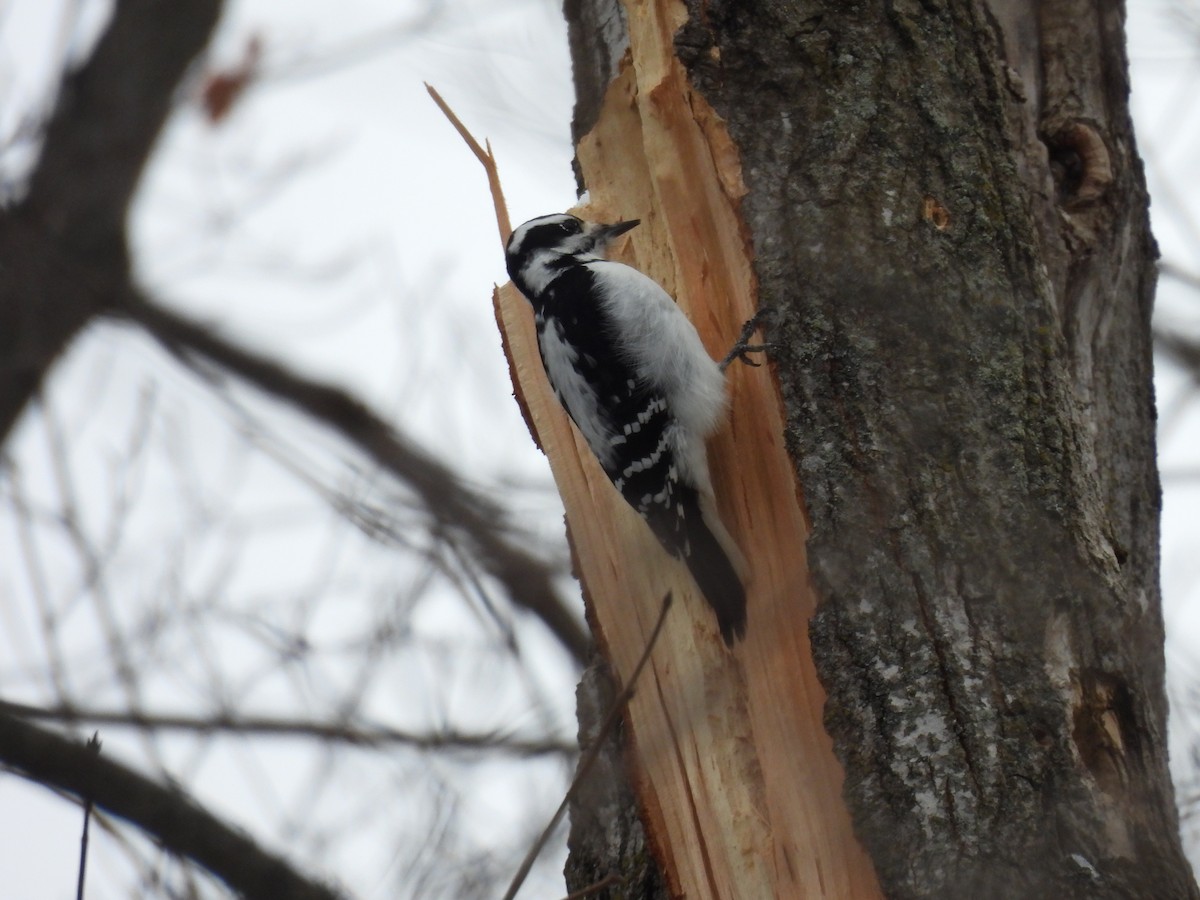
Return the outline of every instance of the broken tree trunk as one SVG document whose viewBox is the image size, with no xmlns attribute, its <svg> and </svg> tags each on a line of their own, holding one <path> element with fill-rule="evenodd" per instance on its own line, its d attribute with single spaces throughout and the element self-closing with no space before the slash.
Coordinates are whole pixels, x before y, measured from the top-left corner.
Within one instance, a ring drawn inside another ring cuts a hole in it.
<svg viewBox="0 0 1200 900">
<path fill-rule="evenodd" d="M 567 4 L 577 82 L 577 165 L 590 219 L 643 218 L 625 257 L 671 290 L 719 357 L 758 303 L 776 309 L 774 370 L 731 369 L 731 426 L 710 445 L 720 507 L 753 567 L 747 639 L 727 654 L 700 598 L 610 487 L 544 387 L 525 303 L 507 290 L 498 299 L 520 393 L 563 492 L 577 565 L 601 652 L 617 681 L 625 680 L 668 586 L 681 598 L 627 714 L 623 758 L 608 758 L 610 777 L 624 768 L 631 790 L 595 784 L 576 809 L 568 882 L 574 890 L 615 871 L 631 880 L 610 896 L 763 897 L 1144 897 L 1198 897 L 1181 849 L 1167 766 L 1149 328 L 1154 272 L 1145 190 L 1129 124 L 1121 5 L 1045 0 L 974 2 L 760 3 L 574 0 Z M 599 669 L 581 687 L 581 717 L 603 703 Z"/>
</svg>

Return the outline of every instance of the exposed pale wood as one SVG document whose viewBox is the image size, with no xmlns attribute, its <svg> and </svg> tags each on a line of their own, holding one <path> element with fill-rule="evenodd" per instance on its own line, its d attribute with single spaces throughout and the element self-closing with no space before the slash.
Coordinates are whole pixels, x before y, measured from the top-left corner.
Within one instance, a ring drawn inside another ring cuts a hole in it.
<svg viewBox="0 0 1200 900">
<path fill-rule="evenodd" d="M 721 641 L 711 614 L 683 568 L 664 554 L 646 527 L 612 488 L 548 389 L 538 357 L 528 305 L 509 284 L 497 293 L 497 317 L 505 333 L 516 389 L 536 439 L 549 457 L 564 503 L 592 623 L 604 651 L 624 683 L 655 622 L 658 601 L 669 588 L 680 600 L 628 710 L 634 772 L 651 842 L 664 866 L 673 894 L 689 897 L 879 897 L 872 865 L 854 838 L 840 794 L 842 775 L 822 726 L 824 695 L 812 667 L 806 625 L 814 607 L 805 565 L 806 523 L 781 435 L 783 426 L 776 388 L 767 368 L 731 367 L 729 425 L 709 445 L 721 512 L 752 565 L 747 636 L 730 654 Z M 581 216 L 599 221 L 640 216 L 644 225 L 632 232 L 623 257 L 667 286 L 695 323 L 712 356 L 721 357 L 755 308 L 753 275 L 737 211 L 742 185 L 735 149 L 714 112 L 692 92 L 672 52 L 673 6 L 630 3 L 631 58 L 610 88 L 598 123 L 576 148 L 591 200 Z"/>
<path fill-rule="evenodd" d="M 485 169 L 497 219 L 498 230 L 502 249 L 505 247 L 512 229 L 495 158 L 489 141 L 485 141 L 485 145 L 481 146 L 457 115 L 434 87 L 426 82 L 425 86 L 432 99 L 447 118 Z"/>
</svg>

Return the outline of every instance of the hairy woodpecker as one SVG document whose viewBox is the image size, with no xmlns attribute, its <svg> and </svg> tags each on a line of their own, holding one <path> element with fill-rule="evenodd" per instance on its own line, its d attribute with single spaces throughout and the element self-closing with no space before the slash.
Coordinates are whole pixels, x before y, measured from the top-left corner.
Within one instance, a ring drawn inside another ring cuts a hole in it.
<svg viewBox="0 0 1200 900">
<path fill-rule="evenodd" d="M 724 640 L 730 645 L 745 632 L 746 616 L 743 557 L 717 515 L 704 441 L 722 421 L 726 401 L 723 369 L 709 357 L 693 325 L 661 286 L 637 269 L 603 258 L 607 242 L 639 225 L 639 219 L 597 226 L 567 214 L 555 214 L 532 219 L 515 229 L 506 246 L 508 274 L 533 307 L 541 358 L 552 388 L 616 488 L 647 523 L 667 551 L 684 561 L 715 614 Z"/>
</svg>

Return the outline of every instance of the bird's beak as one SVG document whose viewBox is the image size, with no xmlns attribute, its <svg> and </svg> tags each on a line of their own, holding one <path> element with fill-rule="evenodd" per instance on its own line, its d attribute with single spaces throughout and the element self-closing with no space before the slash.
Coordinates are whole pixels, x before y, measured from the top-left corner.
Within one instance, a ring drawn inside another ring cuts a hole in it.
<svg viewBox="0 0 1200 900">
<path fill-rule="evenodd" d="M 640 219 L 634 219 L 620 222 L 610 225 L 598 225 L 593 233 L 595 245 L 602 248 L 615 238 L 629 231 L 640 224 Z"/>
</svg>

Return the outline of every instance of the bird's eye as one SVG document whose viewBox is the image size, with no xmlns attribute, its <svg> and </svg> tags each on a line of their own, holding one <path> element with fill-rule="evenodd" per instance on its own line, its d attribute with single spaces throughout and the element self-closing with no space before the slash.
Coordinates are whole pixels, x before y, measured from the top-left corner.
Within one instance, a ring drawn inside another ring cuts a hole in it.
<svg viewBox="0 0 1200 900">
<path fill-rule="evenodd" d="M 570 234 L 578 231 L 578 226 L 576 222 L 569 220 L 562 223 L 560 226 L 564 233 Z"/>
</svg>

